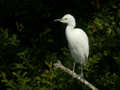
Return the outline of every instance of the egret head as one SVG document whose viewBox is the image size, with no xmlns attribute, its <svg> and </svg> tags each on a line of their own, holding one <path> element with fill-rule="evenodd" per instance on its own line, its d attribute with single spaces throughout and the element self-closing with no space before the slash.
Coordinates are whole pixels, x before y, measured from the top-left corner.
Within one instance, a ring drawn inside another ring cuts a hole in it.
<svg viewBox="0 0 120 90">
<path fill-rule="evenodd" d="M 55 19 L 55 21 L 58 21 L 64 23 L 68 25 L 70 25 L 74 27 L 76 26 L 75 19 L 71 14 L 67 14 L 65 15 L 60 19 Z"/>
</svg>

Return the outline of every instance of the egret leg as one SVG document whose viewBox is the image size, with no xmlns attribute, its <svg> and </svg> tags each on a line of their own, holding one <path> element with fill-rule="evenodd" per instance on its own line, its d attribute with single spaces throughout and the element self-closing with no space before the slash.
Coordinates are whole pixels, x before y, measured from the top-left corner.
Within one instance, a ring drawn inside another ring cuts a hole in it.
<svg viewBox="0 0 120 90">
<path fill-rule="evenodd" d="M 81 75 L 80 73 L 81 78 L 84 78 L 83 71 L 83 66 L 81 64 Z"/>
<path fill-rule="evenodd" d="M 77 63 L 73 62 L 73 73 L 75 70 L 75 64 Z"/>
<path fill-rule="evenodd" d="M 81 78 L 84 78 L 83 71 L 83 64 L 81 59 L 80 63 L 81 69 L 81 75 L 80 73 Z"/>
</svg>

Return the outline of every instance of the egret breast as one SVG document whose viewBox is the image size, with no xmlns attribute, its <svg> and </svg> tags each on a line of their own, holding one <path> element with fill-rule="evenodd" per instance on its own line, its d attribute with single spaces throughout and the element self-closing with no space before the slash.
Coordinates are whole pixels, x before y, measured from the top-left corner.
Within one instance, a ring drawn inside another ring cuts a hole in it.
<svg viewBox="0 0 120 90">
<path fill-rule="evenodd" d="M 68 39 L 68 44 L 71 54 L 73 58 L 76 63 L 81 63 L 79 64 L 84 65 L 86 61 L 86 58 L 88 58 L 89 51 L 88 40 L 86 33 L 79 29 L 77 29 L 70 31 L 66 31 L 67 41 Z"/>
</svg>

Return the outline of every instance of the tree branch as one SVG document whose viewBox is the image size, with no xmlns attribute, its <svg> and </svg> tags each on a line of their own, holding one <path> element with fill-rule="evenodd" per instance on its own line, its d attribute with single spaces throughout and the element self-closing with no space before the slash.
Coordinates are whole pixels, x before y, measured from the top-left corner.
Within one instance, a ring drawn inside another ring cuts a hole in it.
<svg viewBox="0 0 120 90">
<path fill-rule="evenodd" d="M 93 90 L 98 90 L 98 88 L 97 88 L 89 82 L 81 77 L 79 76 L 81 75 L 78 75 L 74 72 L 62 65 L 60 61 L 59 61 L 53 65 L 57 68 L 58 68 L 67 73 L 73 77 L 79 80 L 79 81 L 87 86 Z"/>
</svg>

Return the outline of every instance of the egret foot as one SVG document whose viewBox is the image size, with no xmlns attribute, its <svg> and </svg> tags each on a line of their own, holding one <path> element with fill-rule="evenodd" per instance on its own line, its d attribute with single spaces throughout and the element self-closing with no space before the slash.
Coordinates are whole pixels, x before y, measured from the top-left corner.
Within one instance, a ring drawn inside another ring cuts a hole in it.
<svg viewBox="0 0 120 90">
<path fill-rule="evenodd" d="M 84 78 L 83 71 L 79 76 L 82 78 Z"/>
<path fill-rule="evenodd" d="M 74 72 L 75 74 L 74 69 L 72 72 L 72 73 L 74 77 Z"/>
<path fill-rule="evenodd" d="M 84 79 L 84 76 L 82 66 L 81 68 L 81 72 L 79 76 L 83 79 Z"/>
</svg>

